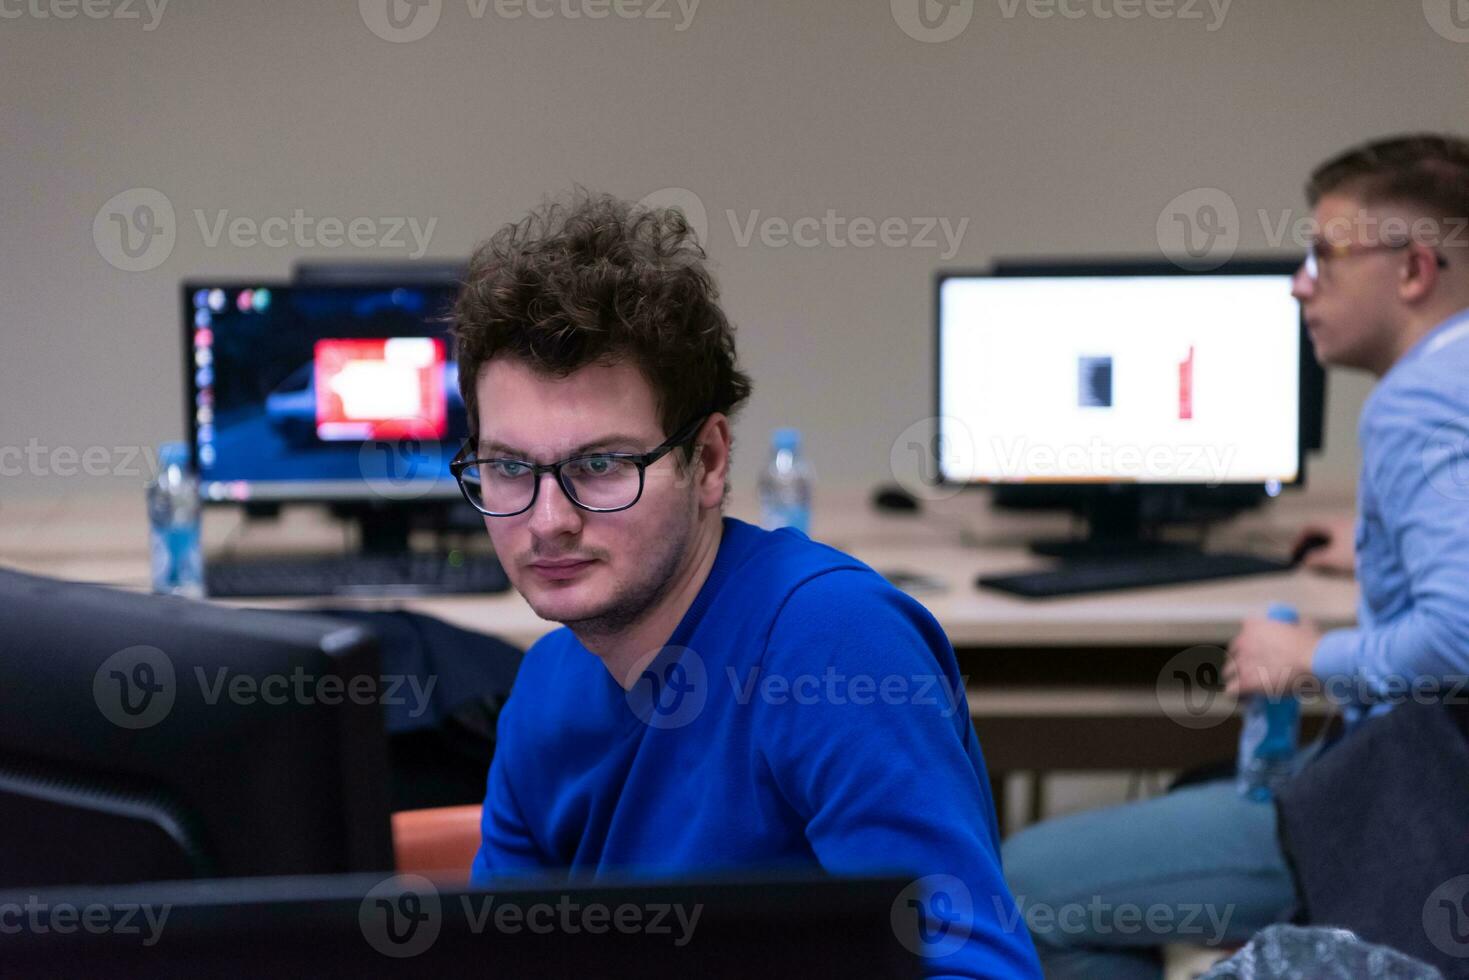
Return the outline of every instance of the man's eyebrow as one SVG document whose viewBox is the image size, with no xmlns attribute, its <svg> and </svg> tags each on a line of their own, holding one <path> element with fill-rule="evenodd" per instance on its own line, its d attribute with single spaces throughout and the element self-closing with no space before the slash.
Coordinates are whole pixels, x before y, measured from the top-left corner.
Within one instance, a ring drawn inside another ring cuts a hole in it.
<svg viewBox="0 0 1469 980">
<path fill-rule="evenodd" d="M 642 446 L 646 440 L 637 436 L 622 434 L 610 434 L 572 449 L 567 455 L 576 455 L 600 448 L 606 448 L 614 446 Z M 496 440 L 488 440 L 480 443 L 478 451 L 481 458 L 497 452 L 520 459 L 527 459 L 527 454 L 522 450 Z"/>
</svg>

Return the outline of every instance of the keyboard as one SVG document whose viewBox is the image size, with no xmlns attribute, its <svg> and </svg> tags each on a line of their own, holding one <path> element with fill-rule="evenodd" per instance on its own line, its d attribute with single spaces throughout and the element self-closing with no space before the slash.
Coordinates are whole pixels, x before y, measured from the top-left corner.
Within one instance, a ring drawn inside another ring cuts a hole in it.
<svg viewBox="0 0 1469 980">
<path fill-rule="evenodd" d="M 452 552 L 379 555 L 357 555 L 234 559 L 206 565 L 206 593 L 213 597 L 289 597 L 330 595 L 343 596 L 389 596 L 498 593 L 509 589 L 509 580 L 497 559 L 491 555 Z"/>
<path fill-rule="evenodd" d="M 1045 598 L 1166 585 L 1290 571 L 1290 563 L 1243 554 L 1219 553 L 1175 553 L 1142 557 L 1079 561 L 1052 570 L 993 576 L 979 576 L 975 585 L 1028 598 Z"/>
</svg>

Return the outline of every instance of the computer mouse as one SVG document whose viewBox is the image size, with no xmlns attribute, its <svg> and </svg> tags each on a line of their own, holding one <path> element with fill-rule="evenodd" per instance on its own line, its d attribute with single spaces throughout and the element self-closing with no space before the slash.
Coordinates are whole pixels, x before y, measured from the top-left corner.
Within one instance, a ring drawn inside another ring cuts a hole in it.
<svg viewBox="0 0 1469 980">
<path fill-rule="evenodd" d="M 885 511 L 913 513 L 920 509 L 919 501 L 911 494 L 899 486 L 888 485 L 875 489 L 872 498 L 872 503 L 877 509 Z"/>
</svg>

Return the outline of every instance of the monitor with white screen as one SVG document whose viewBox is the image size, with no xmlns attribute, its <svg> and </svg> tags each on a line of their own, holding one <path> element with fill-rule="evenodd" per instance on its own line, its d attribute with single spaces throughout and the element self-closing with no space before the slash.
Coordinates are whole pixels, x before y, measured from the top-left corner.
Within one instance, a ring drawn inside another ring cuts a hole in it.
<svg viewBox="0 0 1469 980">
<path fill-rule="evenodd" d="M 1303 381 L 1314 364 L 1291 288 L 1290 263 L 1252 263 L 1199 274 L 1133 263 L 1050 268 L 1008 275 L 940 273 L 937 284 L 937 399 L 939 476 L 944 482 L 970 484 L 1154 484 L 1194 486 L 1253 485 L 1274 489 L 1302 481 Z"/>
</svg>

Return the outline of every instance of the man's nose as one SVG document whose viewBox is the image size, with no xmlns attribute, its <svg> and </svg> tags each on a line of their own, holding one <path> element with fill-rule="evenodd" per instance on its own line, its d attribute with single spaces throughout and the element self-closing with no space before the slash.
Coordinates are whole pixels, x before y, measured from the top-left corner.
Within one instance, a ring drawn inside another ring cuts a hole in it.
<svg viewBox="0 0 1469 980">
<path fill-rule="evenodd" d="M 554 474 L 548 472 L 541 475 L 535 504 L 532 509 L 530 527 L 537 536 L 548 537 L 579 530 L 582 521 L 580 509 L 575 506 L 563 491 Z"/>
<path fill-rule="evenodd" d="M 1304 260 L 1292 276 L 1292 296 L 1299 301 L 1304 301 L 1314 294 L 1315 282 L 1307 273 L 1306 264 Z"/>
</svg>

